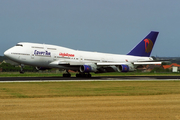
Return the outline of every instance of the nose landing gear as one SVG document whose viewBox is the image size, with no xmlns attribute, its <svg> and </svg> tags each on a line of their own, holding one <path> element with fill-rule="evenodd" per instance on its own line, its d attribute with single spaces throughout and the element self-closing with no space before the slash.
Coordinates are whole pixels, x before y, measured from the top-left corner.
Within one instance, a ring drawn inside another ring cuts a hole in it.
<svg viewBox="0 0 180 120">
<path fill-rule="evenodd" d="M 24 64 L 19 65 L 21 66 L 21 68 L 20 73 L 23 74 L 24 74 L 24 69 L 23 71 L 24 65 Z"/>
</svg>

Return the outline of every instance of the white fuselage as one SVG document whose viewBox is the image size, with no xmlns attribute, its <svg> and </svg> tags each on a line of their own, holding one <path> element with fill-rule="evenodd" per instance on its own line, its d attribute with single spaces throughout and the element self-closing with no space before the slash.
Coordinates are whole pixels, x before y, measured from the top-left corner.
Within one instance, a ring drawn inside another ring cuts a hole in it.
<svg viewBox="0 0 180 120">
<path fill-rule="evenodd" d="M 154 60 L 150 57 L 142 57 L 127 55 L 107 54 L 108 53 L 91 52 L 75 50 L 63 47 L 53 45 L 43 44 L 30 43 L 22 42 L 24 43 L 19 43 L 15 46 L 9 49 L 4 53 L 5 55 L 6 56 L 12 60 L 21 64 L 25 64 L 35 66 L 45 67 L 52 68 L 64 68 L 64 66 L 60 64 L 59 65 L 51 63 L 58 61 L 58 63 L 62 63 L 67 62 L 75 63 L 78 65 L 94 63 L 132 63 L 138 61 L 150 61 Z"/>
</svg>

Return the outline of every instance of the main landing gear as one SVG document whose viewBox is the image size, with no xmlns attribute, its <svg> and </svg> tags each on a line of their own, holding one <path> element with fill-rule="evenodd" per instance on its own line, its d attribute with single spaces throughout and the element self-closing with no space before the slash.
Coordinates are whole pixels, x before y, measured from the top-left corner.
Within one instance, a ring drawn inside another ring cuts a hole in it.
<svg viewBox="0 0 180 120">
<path fill-rule="evenodd" d="M 87 73 L 89 74 L 82 73 L 78 73 L 80 74 L 76 74 L 76 77 L 81 78 L 91 78 L 91 74 Z"/>
<path fill-rule="evenodd" d="M 71 75 L 68 70 L 65 71 L 67 72 L 63 74 L 63 77 L 71 77 Z"/>
<path fill-rule="evenodd" d="M 90 73 L 86 74 L 87 73 L 79 73 L 75 75 L 77 76 L 75 77 L 80 78 L 91 78 L 92 77 Z M 68 73 L 64 73 L 63 76 L 64 77 L 71 77 L 71 75 L 67 70 L 66 72 Z"/>
</svg>

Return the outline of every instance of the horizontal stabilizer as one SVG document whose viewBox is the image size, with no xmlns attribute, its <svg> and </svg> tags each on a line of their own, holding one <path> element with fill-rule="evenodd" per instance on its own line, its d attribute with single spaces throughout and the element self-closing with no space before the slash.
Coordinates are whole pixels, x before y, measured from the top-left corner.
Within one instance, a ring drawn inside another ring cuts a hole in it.
<svg viewBox="0 0 180 120">
<path fill-rule="evenodd" d="M 135 65 L 142 65 L 155 64 L 162 64 L 162 62 L 134 62 Z"/>
</svg>

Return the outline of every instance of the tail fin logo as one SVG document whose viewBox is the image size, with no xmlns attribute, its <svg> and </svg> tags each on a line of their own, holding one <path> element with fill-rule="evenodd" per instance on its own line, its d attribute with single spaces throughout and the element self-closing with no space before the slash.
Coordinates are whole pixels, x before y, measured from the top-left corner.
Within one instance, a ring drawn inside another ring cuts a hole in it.
<svg viewBox="0 0 180 120">
<path fill-rule="evenodd" d="M 145 52 L 148 53 L 152 51 L 153 46 L 153 42 L 149 39 L 144 39 L 145 45 Z"/>
</svg>

